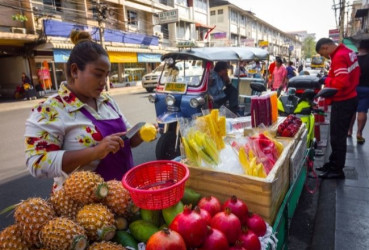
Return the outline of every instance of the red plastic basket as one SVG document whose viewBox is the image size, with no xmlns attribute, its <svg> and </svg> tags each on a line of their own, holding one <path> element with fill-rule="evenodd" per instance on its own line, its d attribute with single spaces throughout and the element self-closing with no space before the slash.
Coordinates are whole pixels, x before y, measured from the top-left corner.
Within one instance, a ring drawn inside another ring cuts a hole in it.
<svg viewBox="0 0 369 250">
<path fill-rule="evenodd" d="M 183 164 L 178 162 L 162 160 L 164 161 L 154 161 L 145 163 L 137 166 L 128 171 L 123 177 L 122 182 L 123 186 L 128 190 L 135 205 L 143 209 L 158 210 L 166 208 L 176 204 L 180 201 L 184 193 L 185 183 L 189 176 L 189 169 Z"/>
</svg>

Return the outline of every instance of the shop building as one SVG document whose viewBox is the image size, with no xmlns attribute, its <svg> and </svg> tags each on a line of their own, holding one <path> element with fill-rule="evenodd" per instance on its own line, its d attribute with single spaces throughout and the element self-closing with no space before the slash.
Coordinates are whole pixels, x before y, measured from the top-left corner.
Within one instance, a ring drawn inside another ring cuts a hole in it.
<svg viewBox="0 0 369 250">
<path fill-rule="evenodd" d="M 261 47 L 267 49 L 271 55 L 281 55 L 287 57 L 301 58 L 301 50 L 302 44 L 298 37 L 294 35 L 286 33 L 259 18 L 253 13 L 243 9 L 239 6 L 235 5 L 228 1 L 223 1 L 215 0 L 210 2 L 210 26 L 216 25 L 216 27 L 212 33 L 210 42 L 211 46 L 242 46 Z"/>
</svg>

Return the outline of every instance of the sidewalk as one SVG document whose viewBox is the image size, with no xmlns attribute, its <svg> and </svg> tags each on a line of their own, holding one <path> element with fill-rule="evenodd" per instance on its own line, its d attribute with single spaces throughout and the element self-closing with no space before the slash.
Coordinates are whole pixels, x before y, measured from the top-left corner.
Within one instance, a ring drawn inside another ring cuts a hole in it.
<svg viewBox="0 0 369 250">
<path fill-rule="evenodd" d="M 0 98 L 0 112 L 4 111 L 8 111 L 26 108 L 30 108 L 35 106 L 36 105 L 40 102 L 46 100 L 47 97 L 54 93 L 50 93 L 46 95 L 35 100 L 16 100 L 12 99 L 6 100 L 1 100 Z M 109 93 L 109 94 L 113 96 L 115 95 L 131 93 L 146 92 L 146 90 L 142 87 L 141 83 L 136 86 L 128 87 L 114 88 L 110 88 Z"/>
<path fill-rule="evenodd" d="M 356 125 L 355 123 L 353 137 L 347 139 L 346 167 L 344 169 L 346 179 L 342 180 L 322 180 L 321 183 L 319 199 L 312 240 L 311 249 L 327 249 L 344 250 L 369 249 L 369 170 L 368 171 L 369 152 L 368 141 L 361 146 L 356 143 Z M 368 124 L 364 130 L 363 136 L 369 140 L 369 131 Z"/>
</svg>

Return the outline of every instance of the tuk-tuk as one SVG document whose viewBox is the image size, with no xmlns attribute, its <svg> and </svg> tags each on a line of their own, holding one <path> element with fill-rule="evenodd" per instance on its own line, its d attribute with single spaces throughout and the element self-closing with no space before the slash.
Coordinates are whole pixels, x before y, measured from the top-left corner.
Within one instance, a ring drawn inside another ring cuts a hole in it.
<svg viewBox="0 0 369 250">
<path fill-rule="evenodd" d="M 194 48 L 182 49 L 181 51 L 168 53 L 162 56 L 162 60 L 165 64 L 157 85 L 155 93 L 149 95 L 149 101 L 155 104 L 156 115 L 160 130 L 161 135 L 157 143 L 156 150 L 156 155 L 157 159 L 172 159 L 179 155 L 180 136 L 178 122 L 178 118 L 192 118 L 202 114 L 202 110 L 211 109 L 212 103 L 208 93 L 208 83 L 210 74 L 215 62 L 220 61 L 234 62 L 260 60 L 268 60 L 268 52 L 262 49 L 249 47 L 206 47 L 204 48 Z"/>
</svg>

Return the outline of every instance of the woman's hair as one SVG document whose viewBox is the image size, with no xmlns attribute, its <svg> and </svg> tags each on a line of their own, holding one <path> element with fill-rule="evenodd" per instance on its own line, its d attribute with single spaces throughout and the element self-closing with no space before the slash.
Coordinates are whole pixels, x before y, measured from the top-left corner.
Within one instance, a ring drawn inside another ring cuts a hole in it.
<svg viewBox="0 0 369 250">
<path fill-rule="evenodd" d="M 218 61 L 215 66 L 214 69 L 215 72 L 220 72 L 221 70 L 228 69 L 228 65 L 227 62 L 223 61 Z"/>
<path fill-rule="evenodd" d="M 276 57 L 275 61 L 282 64 L 283 62 L 281 58 L 280 57 Z"/>
<path fill-rule="evenodd" d="M 75 45 L 73 49 L 67 62 L 67 77 L 71 79 L 71 66 L 74 62 L 76 64 L 79 70 L 84 71 L 86 64 L 97 60 L 101 55 L 108 56 L 107 52 L 104 49 L 101 45 L 93 41 L 90 34 L 86 31 L 76 30 L 72 30 L 70 36 L 71 40 Z"/>
</svg>

